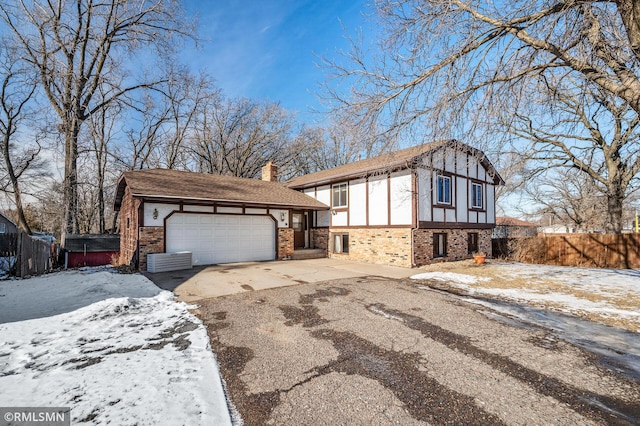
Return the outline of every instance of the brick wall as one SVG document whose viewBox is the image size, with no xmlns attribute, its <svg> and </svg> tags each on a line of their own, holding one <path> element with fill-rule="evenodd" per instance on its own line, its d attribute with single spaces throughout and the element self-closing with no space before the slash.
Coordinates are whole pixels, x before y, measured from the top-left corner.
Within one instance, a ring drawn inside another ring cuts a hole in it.
<svg viewBox="0 0 640 426">
<path fill-rule="evenodd" d="M 277 240 L 278 248 L 278 259 L 282 260 L 286 258 L 292 258 L 294 251 L 294 230 L 291 228 L 278 228 L 278 242 Z"/>
<path fill-rule="evenodd" d="M 164 227 L 140 227 L 139 232 L 139 269 L 142 271 L 146 271 L 147 265 L 147 254 L 152 253 L 162 253 L 165 251 L 164 236 Z"/>
<path fill-rule="evenodd" d="M 411 254 L 411 228 L 347 228 L 349 229 L 332 230 L 329 242 L 329 253 L 330 257 L 341 258 L 372 263 L 409 267 L 412 267 Z M 349 255 L 333 253 L 334 240 L 333 235 L 349 233 Z"/>
<path fill-rule="evenodd" d="M 126 187 L 122 201 L 119 215 L 120 227 L 120 254 L 119 263 L 129 265 L 135 260 L 136 253 L 138 246 L 138 211 L 140 204 L 140 200 L 133 198 L 130 191 L 129 187 Z"/>
<path fill-rule="evenodd" d="M 467 259 L 471 257 L 468 252 L 468 234 L 472 232 L 478 233 L 478 251 L 486 252 L 487 256 L 492 256 L 491 239 L 491 230 L 487 229 L 456 229 L 450 230 L 436 229 L 413 229 L 414 258 L 415 266 L 421 266 L 436 262 Z M 433 233 L 447 233 L 447 256 L 443 258 L 433 258 Z"/>
<path fill-rule="evenodd" d="M 319 249 L 323 249 L 327 252 L 329 245 L 329 228 L 312 228 L 311 231 L 311 248 Z"/>
</svg>

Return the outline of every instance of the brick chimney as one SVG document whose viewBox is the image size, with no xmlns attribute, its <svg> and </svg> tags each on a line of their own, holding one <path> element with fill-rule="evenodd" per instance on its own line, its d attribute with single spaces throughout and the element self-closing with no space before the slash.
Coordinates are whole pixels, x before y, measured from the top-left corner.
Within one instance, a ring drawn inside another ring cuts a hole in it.
<svg viewBox="0 0 640 426">
<path fill-rule="evenodd" d="M 269 161 L 262 169 L 262 180 L 264 181 L 268 181 L 277 182 L 278 178 L 278 169 L 276 165 L 271 161 Z"/>
</svg>

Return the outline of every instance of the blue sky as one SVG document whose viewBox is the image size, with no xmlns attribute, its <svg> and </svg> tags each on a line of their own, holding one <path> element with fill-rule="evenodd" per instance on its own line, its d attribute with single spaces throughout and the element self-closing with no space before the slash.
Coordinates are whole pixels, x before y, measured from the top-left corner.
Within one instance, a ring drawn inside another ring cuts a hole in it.
<svg viewBox="0 0 640 426">
<path fill-rule="evenodd" d="M 321 108 L 317 99 L 318 85 L 324 78 L 324 71 L 317 66 L 319 60 L 316 55 L 336 57 L 338 48 L 347 50 L 349 45 L 345 35 L 354 35 L 370 22 L 363 15 L 366 11 L 366 0 L 345 1 L 341 0 L 314 1 L 310 0 L 231 0 L 223 2 L 184 0 L 187 12 L 198 16 L 200 36 L 203 40 L 199 49 L 186 49 L 182 57 L 196 70 L 205 70 L 216 80 L 216 84 L 228 97 L 244 97 L 278 102 L 286 109 L 298 112 L 299 118 L 310 123 L 315 117 L 308 113 L 310 107 Z"/>
</svg>

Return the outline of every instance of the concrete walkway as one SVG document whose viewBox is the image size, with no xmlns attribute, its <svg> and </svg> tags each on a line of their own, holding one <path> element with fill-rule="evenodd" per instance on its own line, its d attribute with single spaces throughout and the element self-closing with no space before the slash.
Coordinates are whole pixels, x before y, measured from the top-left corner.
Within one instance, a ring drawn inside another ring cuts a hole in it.
<svg viewBox="0 0 640 426">
<path fill-rule="evenodd" d="M 405 278 L 417 273 L 415 269 L 363 263 L 345 260 L 324 258 L 320 259 L 241 263 L 195 267 L 189 270 L 160 273 L 145 273 L 146 276 L 162 289 L 173 291 L 177 295 L 179 300 L 190 302 L 203 299 L 245 292 L 300 284 L 313 283 L 338 279 L 372 276 L 400 279 Z"/>
</svg>

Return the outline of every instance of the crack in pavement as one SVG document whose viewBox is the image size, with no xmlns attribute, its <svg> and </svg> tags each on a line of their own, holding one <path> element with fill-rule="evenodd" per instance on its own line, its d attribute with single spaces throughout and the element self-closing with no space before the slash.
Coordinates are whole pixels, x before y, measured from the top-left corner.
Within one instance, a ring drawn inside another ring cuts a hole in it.
<svg viewBox="0 0 640 426">
<path fill-rule="evenodd" d="M 383 304 L 372 304 L 367 306 L 370 311 L 386 318 L 402 322 L 405 326 L 418 331 L 424 336 L 446 346 L 467 356 L 471 356 L 504 373 L 523 382 L 545 396 L 549 396 L 567 404 L 575 411 L 600 421 L 628 424 L 640 424 L 640 405 L 580 389 L 528 368 L 514 361 L 507 357 L 484 350 L 475 346 L 469 338 L 444 329 L 419 317 L 396 310 L 388 308 Z"/>
</svg>

